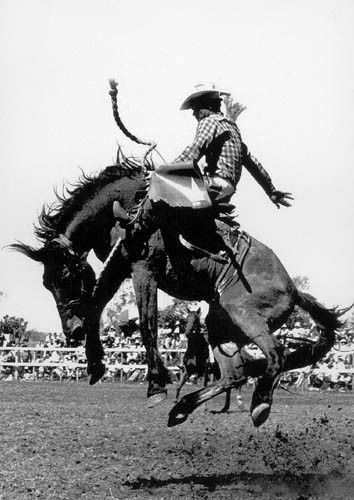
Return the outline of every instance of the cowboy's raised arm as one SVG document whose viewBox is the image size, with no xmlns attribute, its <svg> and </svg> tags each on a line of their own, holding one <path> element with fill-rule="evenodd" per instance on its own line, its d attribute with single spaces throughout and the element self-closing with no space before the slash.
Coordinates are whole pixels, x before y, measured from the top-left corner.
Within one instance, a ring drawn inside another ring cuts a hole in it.
<svg viewBox="0 0 354 500">
<path fill-rule="evenodd" d="M 246 145 L 242 142 L 242 162 L 245 167 L 257 182 L 263 189 L 269 197 L 274 204 L 275 204 L 279 209 L 281 205 L 287 207 L 291 206 L 290 200 L 294 199 L 291 193 L 279 191 L 275 188 L 269 175 L 267 171 L 263 167 L 257 159 L 250 154 Z"/>
</svg>

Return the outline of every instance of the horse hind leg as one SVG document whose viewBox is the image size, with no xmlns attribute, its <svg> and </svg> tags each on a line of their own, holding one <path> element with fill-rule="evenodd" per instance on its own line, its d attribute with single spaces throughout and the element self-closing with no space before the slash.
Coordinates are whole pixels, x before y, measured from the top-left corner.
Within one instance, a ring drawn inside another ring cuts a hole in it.
<svg viewBox="0 0 354 500">
<path fill-rule="evenodd" d="M 245 409 L 245 407 L 241 393 L 241 388 L 238 389 L 238 395 L 237 393 L 236 399 L 237 405 L 240 411 L 244 411 Z"/>
<path fill-rule="evenodd" d="M 231 334 L 228 335 L 231 341 L 231 336 L 235 337 L 240 336 L 257 345 L 263 353 L 266 359 L 267 366 L 265 375 L 271 378 L 277 376 L 283 367 L 283 348 L 279 341 L 272 335 L 266 320 L 255 310 L 247 306 L 236 307 L 232 304 L 227 303 L 222 305 L 228 314 L 236 330 Z M 222 350 L 224 345 L 228 347 L 229 342 L 221 345 Z"/>
<path fill-rule="evenodd" d="M 269 333 L 268 338 L 271 342 L 264 344 L 264 340 L 263 336 L 254 340 L 254 341 L 265 355 L 264 345 L 268 346 L 269 352 L 269 358 L 266 355 L 267 367 L 265 374 L 256 380 L 255 388 L 253 394 L 250 409 L 251 418 L 255 427 L 258 427 L 264 423 L 269 417 L 273 401 L 273 394 L 275 389 L 278 384 L 280 378 L 280 374 L 284 363 L 283 346 Z"/>
<path fill-rule="evenodd" d="M 284 360 L 283 351 L 284 349 L 271 333 L 266 320 L 256 313 L 245 308 L 240 308 L 230 305 L 223 305 L 228 312 L 233 323 L 238 330 L 252 342 L 258 346 L 266 357 L 267 368 L 264 375 L 257 380 L 250 408 L 251 417 L 254 425 L 258 427 L 266 421 L 270 413 L 273 400 L 273 392 L 278 383 Z"/>
<path fill-rule="evenodd" d="M 220 413 L 226 413 L 229 411 L 231 403 L 231 388 L 230 388 L 226 390 L 226 394 L 224 407 L 220 410 Z M 241 391 L 241 388 L 237 388 L 238 393 L 236 397 L 236 402 L 238 407 L 240 411 L 243 411 L 245 408 L 240 391 Z"/>
<path fill-rule="evenodd" d="M 225 402 L 224 406 L 220 411 L 220 413 L 226 413 L 229 411 L 231 402 L 231 388 L 228 388 L 226 391 Z"/>
<path fill-rule="evenodd" d="M 185 368 L 181 379 L 176 389 L 176 392 L 174 402 L 176 403 L 178 402 L 180 393 L 182 388 L 185 384 L 189 378 L 190 376 L 187 371 Z"/>
<path fill-rule="evenodd" d="M 274 377 L 262 376 L 257 379 L 251 402 L 250 411 L 251 416 L 254 426 L 258 427 L 264 423 L 268 418 L 271 410 L 273 399 L 273 395 L 274 391 L 278 384 L 280 377 L 280 373 Z"/>
</svg>

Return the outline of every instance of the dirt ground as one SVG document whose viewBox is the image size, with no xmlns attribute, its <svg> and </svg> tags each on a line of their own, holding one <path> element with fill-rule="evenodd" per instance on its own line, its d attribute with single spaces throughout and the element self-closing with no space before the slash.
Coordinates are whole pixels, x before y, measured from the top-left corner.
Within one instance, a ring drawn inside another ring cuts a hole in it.
<svg viewBox="0 0 354 500">
<path fill-rule="evenodd" d="M 45 382 L 1 382 L 1 409 L 0 500 L 62 500 L 167 499 L 300 500 L 348 500 L 354 498 L 354 394 L 309 392 L 290 394 L 277 389 L 273 411 L 268 422 L 258 429 L 253 428 L 248 412 L 242 412 L 237 408 L 235 394 L 229 414 L 212 413 L 223 405 L 222 395 L 195 411 L 187 422 L 173 428 L 166 427 L 168 412 L 172 405 L 172 389 L 167 401 L 154 409 L 146 409 L 146 384 L 105 383 L 90 387 L 84 382 L 75 383 Z M 247 409 L 252 392 L 245 392 L 244 397 Z M 188 386 L 188 390 L 195 390 L 196 386 Z"/>
</svg>

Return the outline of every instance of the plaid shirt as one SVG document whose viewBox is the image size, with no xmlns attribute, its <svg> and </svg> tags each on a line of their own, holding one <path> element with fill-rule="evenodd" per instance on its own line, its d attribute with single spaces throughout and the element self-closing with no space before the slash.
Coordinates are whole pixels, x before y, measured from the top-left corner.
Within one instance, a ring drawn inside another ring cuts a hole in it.
<svg viewBox="0 0 354 500">
<path fill-rule="evenodd" d="M 249 172 L 262 187 L 269 197 L 275 189 L 269 175 L 256 158 L 249 154 L 247 147 L 242 141 L 240 132 L 236 124 L 232 121 L 224 117 L 222 113 L 214 113 L 199 121 L 195 138 L 191 146 L 188 146 L 176 160 L 176 162 L 193 161 L 191 160 L 199 161 L 204 155 L 207 164 L 205 171 L 207 175 L 220 177 L 229 180 L 235 188 L 239 182 L 243 164 Z"/>
<path fill-rule="evenodd" d="M 236 187 L 241 175 L 242 165 L 242 142 L 239 130 L 235 123 L 227 119 L 220 113 L 213 113 L 199 122 L 197 127 L 196 136 L 191 146 L 188 146 L 183 152 L 175 161 L 178 162 L 195 160 L 199 161 L 201 157 L 205 156 L 207 166 L 205 170 L 208 175 L 215 175 L 227 179 Z"/>
</svg>

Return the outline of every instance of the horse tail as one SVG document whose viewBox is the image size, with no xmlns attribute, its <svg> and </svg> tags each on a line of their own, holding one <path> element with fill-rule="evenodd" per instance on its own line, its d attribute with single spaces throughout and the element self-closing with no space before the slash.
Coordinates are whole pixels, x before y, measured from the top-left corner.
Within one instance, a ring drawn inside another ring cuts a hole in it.
<svg viewBox="0 0 354 500">
<path fill-rule="evenodd" d="M 336 331 L 341 328 L 345 323 L 339 318 L 352 308 L 354 304 L 341 310 L 337 307 L 329 309 L 317 301 L 314 297 L 309 294 L 301 292 L 298 289 L 297 294 L 296 304 L 309 314 L 315 322 L 320 334 L 319 339 L 312 343 L 303 345 L 294 351 L 289 353 L 286 358 L 284 365 L 285 370 L 297 369 L 305 366 L 314 364 L 324 357 L 333 346 L 335 342 Z"/>
<path fill-rule="evenodd" d="M 320 329 L 325 330 L 329 332 L 333 332 L 333 336 L 336 330 L 340 329 L 344 324 L 344 322 L 340 320 L 340 317 L 352 307 L 341 309 L 337 307 L 329 309 L 320 303 L 311 295 L 307 293 L 301 292 L 298 289 L 298 295 L 297 299 L 296 304 L 304 310 L 309 313 L 312 318 Z"/>
</svg>

